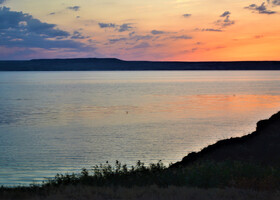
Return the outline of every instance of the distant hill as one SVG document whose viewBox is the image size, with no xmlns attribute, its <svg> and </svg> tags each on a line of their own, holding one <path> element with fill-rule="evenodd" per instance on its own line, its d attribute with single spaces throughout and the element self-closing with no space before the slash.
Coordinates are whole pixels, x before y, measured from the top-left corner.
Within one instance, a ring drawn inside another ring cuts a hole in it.
<svg viewBox="0 0 280 200">
<path fill-rule="evenodd" d="M 117 71 L 126 70 L 280 70 L 280 61 L 249 61 L 227 62 L 188 62 L 148 61 L 125 61 L 113 58 L 76 58 L 74 59 L 37 59 L 25 61 L 0 61 L 0 71 L 100 71 L 119 70 Z"/>
</svg>

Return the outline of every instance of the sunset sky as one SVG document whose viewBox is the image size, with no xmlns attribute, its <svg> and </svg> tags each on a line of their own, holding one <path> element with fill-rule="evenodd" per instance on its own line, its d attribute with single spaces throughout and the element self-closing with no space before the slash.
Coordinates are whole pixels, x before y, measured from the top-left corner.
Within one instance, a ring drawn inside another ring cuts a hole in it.
<svg viewBox="0 0 280 200">
<path fill-rule="evenodd" d="M 114 57 L 126 60 L 151 60 L 206 61 L 265 60 L 280 60 L 280 0 L 191 0 L 52 0 L 0 0 L 0 60 L 15 60 L 39 58 L 99 57 Z"/>
</svg>

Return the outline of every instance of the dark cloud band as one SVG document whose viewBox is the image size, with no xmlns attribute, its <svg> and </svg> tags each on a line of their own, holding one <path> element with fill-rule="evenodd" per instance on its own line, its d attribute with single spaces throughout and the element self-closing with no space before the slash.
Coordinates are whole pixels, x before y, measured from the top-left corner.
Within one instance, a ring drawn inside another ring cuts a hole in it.
<svg viewBox="0 0 280 200">
<path fill-rule="evenodd" d="M 6 7 L 0 7 L 0 43 L 2 46 L 11 47 L 37 48 L 51 49 L 54 48 L 69 48 L 82 50 L 82 49 L 86 48 L 84 44 L 76 41 L 70 40 L 71 34 L 56 27 L 58 25 L 42 22 L 31 15 L 22 12 L 12 11 Z M 72 36 L 73 39 L 82 39 L 83 36 L 79 32 L 75 32 Z"/>
</svg>

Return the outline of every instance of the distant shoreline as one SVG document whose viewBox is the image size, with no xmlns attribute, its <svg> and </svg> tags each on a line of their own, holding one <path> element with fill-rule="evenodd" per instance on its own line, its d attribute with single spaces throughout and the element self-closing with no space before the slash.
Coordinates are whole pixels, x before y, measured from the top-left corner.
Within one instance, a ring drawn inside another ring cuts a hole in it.
<svg viewBox="0 0 280 200">
<path fill-rule="evenodd" d="M 0 61 L 0 71 L 147 71 L 170 70 L 280 70 L 280 61 L 239 61 L 225 62 L 221 61 L 215 62 L 190 62 L 168 61 L 126 61 L 113 58 L 77 58 L 73 59 L 41 59 L 22 61 Z"/>
</svg>

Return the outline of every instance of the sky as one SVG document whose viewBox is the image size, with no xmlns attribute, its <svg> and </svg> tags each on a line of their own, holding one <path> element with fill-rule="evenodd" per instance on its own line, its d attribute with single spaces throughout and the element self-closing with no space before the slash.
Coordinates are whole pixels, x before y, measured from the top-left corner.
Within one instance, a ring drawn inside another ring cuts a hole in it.
<svg viewBox="0 0 280 200">
<path fill-rule="evenodd" d="M 0 60 L 22 60 L 38 58 L 50 58 L 111 57 L 127 60 L 181 61 L 231 61 L 264 60 L 280 60 L 280 0 L 140 0 L 13 0 L 0 0 Z"/>
</svg>

